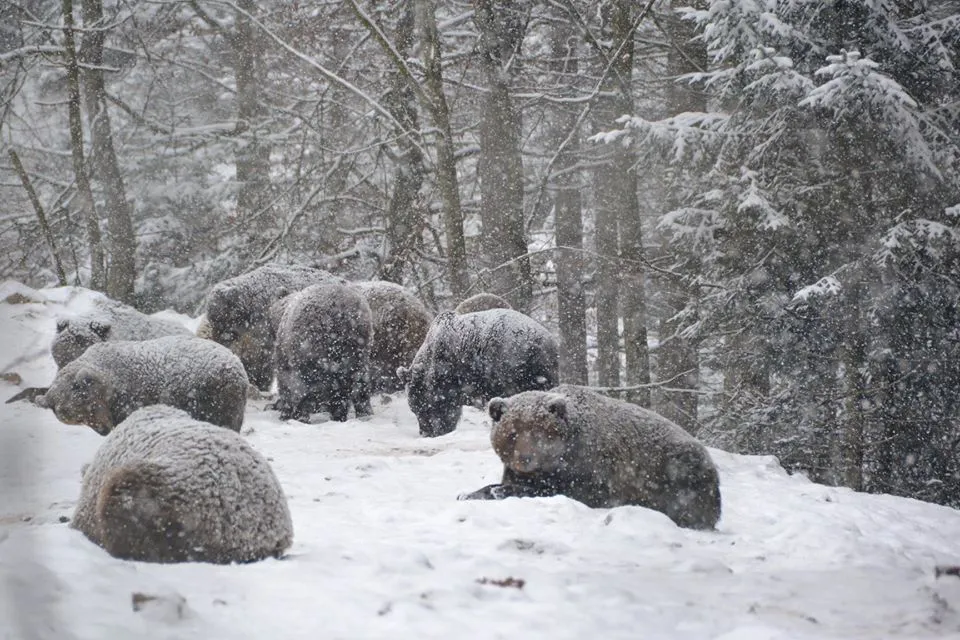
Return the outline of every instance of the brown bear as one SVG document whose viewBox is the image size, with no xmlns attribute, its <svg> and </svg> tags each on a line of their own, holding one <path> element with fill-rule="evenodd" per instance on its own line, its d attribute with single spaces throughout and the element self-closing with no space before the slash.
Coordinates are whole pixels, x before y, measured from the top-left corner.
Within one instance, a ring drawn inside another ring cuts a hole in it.
<svg viewBox="0 0 960 640">
<path fill-rule="evenodd" d="M 273 381 L 273 354 L 274 338 L 269 317 L 269 309 L 275 301 L 313 284 L 330 283 L 344 284 L 344 280 L 324 270 L 305 266 L 269 263 L 249 272 L 224 281 L 214 286 L 206 298 L 206 326 L 202 328 L 215 341 L 229 348 L 240 358 L 252 384 L 262 391 L 269 391 Z"/>
<path fill-rule="evenodd" d="M 462 301 L 455 307 L 454 311 L 459 314 L 463 314 L 500 308 L 509 309 L 513 308 L 507 300 L 495 294 L 483 292 L 474 295 Z"/>
<path fill-rule="evenodd" d="M 56 326 L 56 334 L 51 346 L 51 353 L 58 368 L 62 368 L 82 354 L 93 344 L 108 341 L 139 341 L 173 335 L 190 335 L 189 329 L 177 322 L 146 315 L 127 305 L 107 298 L 97 298 L 91 311 L 77 317 L 58 319 Z"/>
<path fill-rule="evenodd" d="M 36 398 L 36 404 L 53 410 L 60 421 L 69 424 L 86 424 L 104 436 L 139 407 L 154 404 L 165 404 L 183 409 L 195 418 L 239 432 L 243 421 L 248 381 L 240 360 L 224 347 L 211 341 L 188 335 L 167 337 L 141 341 L 117 341 L 94 344 L 82 355 L 60 370 L 46 393 Z"/>
<path fill-rule="evenodd" d="M 403 383 L 397 376 L 398 368 L 409 366 L 426 336 L 433 318 L 422 302 L 400 285 L 384 281 L 370 281 L 349 283 L 367 300 L 373 315 L 373 341 L 370 354 L 370 382 L 372 391 L 389 393 L 403 389 Z"/>
<path fill-rule="evenodd" d="M 271 408 L 279 409 L 281 419 L 308 420 L 311 414 L 321 410 L 328 410 L 333 420 L 346 421 L 351 402 L 358 416 L 372 414 L 369 382 L 370 350 L 374 333 L 372 313 L 368 304 L 355 288 L 337 284 L 323 284 L 310 286 L 275 303 L 271 310 L 275 325 L 275 362 L 278 385 L 278 398 Z"/>
<path fill-rule="evenodd" d="M 529 317 L 511 309 L 493 309 L 459 315 L 452 311 L 445 311 L 437 315 L 410 368 L 401 368 L 397 374 L 406 382 L 408 404 L 418 420 L 421 435 L 431 437 L 447 434 L 455 429 L 461 416 L 463 405 L 485 403 L 495 396 L 507 396 L 527 390 L 552 388 L 558 381 L 558 347 L 550 331 Z"/>
<path fill-rule="evenodd" d="M 596 508 L 636 505 L 660 511 L 682 527 L 712 530 L 722 514 L 718 472 L 706 448 L 677 425 L 653 412 L 632 404 L 600 395 L 583 387 L 561 385 L 548 391 L 532 391 L 489 401 L 488 410 L 493 422 L 491 441 L 504 466 L 502 481 L 466 495 L 464 499 L 498 499 L 508 497 L 564 495 Z"/>
<path fill-rule="evenodd" d="M 286 498 L 268 462 L 237 433 L 195 420 L 182 411 L 168 406 L 154 405 L 136 410 L 106 437 L 89 466 L 84 470 L 81 494 L 70 525 L 116 558 L 165 563 L 194 561 L 216 563 L 249 562 L 280 555 L 292 544 L 293 528 Z"/>
</svg>

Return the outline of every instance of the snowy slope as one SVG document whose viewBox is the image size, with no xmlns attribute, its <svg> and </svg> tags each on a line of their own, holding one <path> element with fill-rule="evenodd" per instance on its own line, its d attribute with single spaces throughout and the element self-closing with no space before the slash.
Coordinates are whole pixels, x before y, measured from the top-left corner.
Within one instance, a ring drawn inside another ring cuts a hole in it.
<svg viewBox="0 0 960 640">
<path fill-rule="evenodd" d="M 563 497 L 492 502 L 457 502 L 456 495 L 498 480 L 500 466 L 487 441 L 489 422 L 482 412 L 468 408 L 457 432 L 429 441 L 418 437 L 416 422 L 401 395 L 376 401 L 373 418 L 346 422 L 282 423 L 257 400 L 249 404 L 244 433 L 270 459 L 288 495 L 295 525 L 295 541 L 288 558 L 241 566 L 155 565 L 115 560 L 65 524 L 79 493 L 81 466 L 90 460 L 102 438 L 89 429 L 59 424 L 52 413 L 26 403 L 0 404 L 0 638 L 127 638 L 228 639 L 347 638 L 713 638 L 751 640 L 807 638 L 960 638 L 960 578 L 932 576 L 937 564 L 960 564 L 960 512 L 908 499 L 866 495 L 817 485 L 785 473 L 772 458 L 739 456 L 712 450 L 721 472 L 724 513 L 717 533 L 680 530 L 660 513 L 634 507 L 595 511 Z M 55 315 L 82 311 L 91 294 L 73 289 L 33 291 L 8 282 L 0 287 L 0 301 L 15 290 L 40 302 L 0 305 L 0 373 L 17 371 L 29 386 L 47 385 L 56 370 L 45 348 L 53 334 Z M 18 387 L 0 381 L 0 399 L 14 395 Z M 133 609 L 133 593 L 156 597 Z M 494 584 L 512 578 L 524 584 Z"/>
</svg>

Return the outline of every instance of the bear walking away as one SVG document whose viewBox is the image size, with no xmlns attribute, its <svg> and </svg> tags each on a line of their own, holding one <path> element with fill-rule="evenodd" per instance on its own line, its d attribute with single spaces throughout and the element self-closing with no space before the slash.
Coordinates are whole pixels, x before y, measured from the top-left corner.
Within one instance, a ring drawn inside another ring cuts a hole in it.
<svg viewBox="0 0 960 640">
<path fill-rule="evenodd" d="M 718 472 L 706 448 L 677 425 L 649 410 L 572 385 L 561 385 L 549 391 L 524 392 L 509 398 L 493 398 L 487 408 L 493 421 L 491 441 L 504 466 L 502 481 L 466 495 L 464 499 L 496 499 L 508 497 L 564 495 L 597 509 L 636 504 L 667 514 L 679 526 L 697 529 L 712 529 L 722 514 Z"/>
<path fill-rule="evenodd" d="M 84 353 L 93 344 L 108 341 L 139 341 L 174 335 L 189 335 L 190 331 L 184 326 L 174 321 L 162 319 L 144 314 L 125 304 L 104 297 L 94 299 L 94 309 L 77 317 L 58 319 L 56 326 L 56 334 L 51 346 L 51 353 L 58 368 L 62 368 Z"/>
<path fill-rule="evenodd" d="M 273 354 L 274 338 L 269 317 L 269 309 L 275 301 L 313 284 L 332 283 L 344 284 L 344 280 L 324 270 L 303 266 L 270 263 L 215 285 L 207 296 L 205 332 L 211 339 L 229 348 L 240 358 L 252 384 L 262 391 L 269 391 L 273 381 Z"/>
<path fill-rule="evenodd" d="M 501 308 L 504 309 L 512 309 L 510 303 L 503 298 L 495 294 L 485 292 L 476 294 L 460 302 L 454 310 L 457 314 L 462 314 Z"/>
<path fill-rule="evenodd" d="M 371 390 L 375 392 L 393 392 L 402 389 L 403 385 L 397 375 L 399 367 L 409 367 L 428 332 L 432 319 L 431 314 L 420 300 L 400 285 L 384 281 L 352 282 L 351 287 L 356 289 L 369 304 L 373 317 L 373 340 L 370 353 L 370 378 Z"/>
<path fill-rule="evenodd" d="M 530 317 L 511 309 L 493 309 L 459 315 L 452 311 L 445 311 L 437 315 L 410 368 L 397 371 L 407 384 L 408 404 L 418 420 L 421 435 L 431 437 L 453 432 L 461 418 L 463 404 L 485 403 L 495 396 L 509 396 L 523 391 L 552 388 L 558 381 L 558 348 L 555 340 L 549 331 Z"/>
<path fill-rule="evenodd" d="M 53 410 L 60 421 L 69 424 L 86 424 L 103 436 L 139 407 L 154 404 L 165 404 L 185 410 L 195 418 L 239 432 L 243 421 L 248 383 L 246 374 L 238 358 L 224 347 L 211 341 L 189 335 L 167 337 L 137 342 L 120 341 L 95 344 L 58 372 L 47 393 L 35 399 L 37 404 Z"/>
<path fill-rule="evenodd" d="M 249 562 L 280 555 L 292 544 L 293 528 L 285 494 L 267 461 L 238 434 L 191 418 L 187 413 L 168 406 L 154 405 L 137 410 L 108 435 L 83 474 L 81 494 L 70 525 L 116 558 L 165 563 L 194 561 L 216 563 Z"/>
<path fill-rule="evenodd" d="M 279 410 L 281 419 L 293 418 L 307 422 L 311 413 L 327 409 L 333 420 L 346 421 L 351 402 L 358 416 L 372 414 L 369 383 L 370 351 L 373 334 L 373 319 L 370 307 L 358 291 L 351 287 L 335 284 L 323 284 L 310 286 L 275 303 L 271 311 L 276 328 L 275 360 L 278 385 L 278 400 L 272 407 Z"/>
</svg>

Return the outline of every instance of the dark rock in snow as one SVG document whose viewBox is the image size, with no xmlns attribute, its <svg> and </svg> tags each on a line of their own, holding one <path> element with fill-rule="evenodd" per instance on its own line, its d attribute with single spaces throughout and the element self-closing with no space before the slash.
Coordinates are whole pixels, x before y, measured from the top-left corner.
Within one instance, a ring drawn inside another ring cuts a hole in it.
<svg viewBox="0 0 960 640">
<path fill-rule="evenodd" d="M 485 403 L 495 396 L 508 396 L 522 391 L 551 388 L 558 383 L 558 351 L 556 341 L 546 328 L 522 313 L 507 309 L 494 309 L 460 315 L 452 311 L 443 312 L 436 317 L 410 368 L 397 371 L 407 384 L 408 403 L 418 420 L 421 436 L 438 436 L 454 431 L 460 418 L 463 405 Z"/>
<path fill-rule="evenodd" d="M 698 529 L 712 529 L 722 514 L 718 472 L 706 448 L 680 427 L 652 411 L 572 385 L 561 385 L 549 391 L 530 391 L 507 398 L 494 398 L 487 407 L 493 421 L 491 441 L 504 466 L 502 482 L 466 495 L 465 499 L 499 499 L 509 497 L 565 495 L 591 507 L 642 506 L 662 512 L 680 526 Z"/>
<path fill-rule="evenodd" d="M 67 424 L 87 424 L 103 436 L 138 408 L 153 404 L 164 404 L 183 409 L 197 419 L 238 431 L 243 421 L 248 383 L 242 364 L 229 350 L 211 341 L 188 335 L 167 337 L 137 342 L 126 341 L 108 342 L 93 345 L 82 355 L 59 371 L 47 393 L 36 398 L 37 405 L 53 409 L 58 419 Z"/>
<path fill-rule="evenodd" d="M 70 525 L 113 556 L 124 559 L 165 563 L 194 561 L 217 563 L 249 562 L 282 554 L 292 543 L 293 531 L 287 500 L 268 462 L 237 433 L 195 420 L 181 410 L 156 404 L 134 412 L 106 437 L 90 465 L 84 471 L 80 498 Z"/>
</svg>

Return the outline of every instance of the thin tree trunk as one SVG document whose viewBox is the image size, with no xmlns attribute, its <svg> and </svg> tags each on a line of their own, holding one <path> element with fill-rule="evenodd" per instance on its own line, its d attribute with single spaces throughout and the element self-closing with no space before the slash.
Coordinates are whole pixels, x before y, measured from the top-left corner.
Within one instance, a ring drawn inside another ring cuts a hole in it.
<svg viewBox="0 0 960 640">
<path fill-rule="evenodd" d="M 64 22 L 64 45 L 67 69 L 68 101 L 68 111 L 72 161 L 77 189 L 78 207 L 85 222 L 90 253 L 91 270 L 90 289 L 104 291 L 106 287 L 106 272 L 104 251 L 95 204 L 85 166 L 81 104 L 80 73 L 74 31 L 73 0 L 63 0 L 61 5 Z"/>
<path fill-rule="evenodd" d="M 59 284 L 64 287 L 68 284 L 63 266 L 59 256 L 55 240 L 48 222 L 42 205 L 23 166 L 17 153 L 13 149 L 9 149 L 8 153 L 15 171 L 19 177 L 35 210 L 42 232 L 51 252 Z"/>
<path fill-rule="evenodd" d="M 585 296 L 582 250 L 583 244 L 581 189 L 582 174 L 574 169 L 580 147 L 580 131 L 572 131 L 579 119 L 577 113 L 561 106 L 556 110 L 553 141 L 558 145 L 563 145 L 569 136 L 569 142 L 559 151 L 554 166 L 554 205 L 557 251 L 556 255 L 559 343 L 560 380 L 566 383 L 586 385 L 588 381 L 588 369 L 586 351 Z M 558 75 L 576 76 L 578 71 L 577 52 L 569 22 L 561 20 L 554 25 L 551 44 L 554 69 Z"/>
<path fill-rule="evenodd" d="M 263 116 L 261 100 L 264 71 L 262 41 L 258 29 L 248 15 L 256 15 L 258 5 L 252 0 L 242 0 L 237 4 L 242 11 L 237 13 L 235 31 L 230 35 L 235 62 L 235 72 L 238 128 L 243 134 L 235 160 L 237 187 L 237 214 L 241 220 L 249 220 L 266 206 L 270 198 L 270 146 L 261 139 L 258 129 Z M 273 225 L 270 216 L 262 215 L 256 219 L 255 230 L 264 230 Z"/>
<path fill-rule="evenodd" d="M 122 175 L 115 150 L 108 111 L 102 66 L 104 40 L 102 0 L 82 0 L 82 12 L 85 32 L 80 49 L 80 59 L 84 65 L 81 74 L 83 80 L 85 105 L 92 141 L 90 172 L 102 184 L 107 220 L 109 255 L 106 290 L 108 296 L 126 303 L 133 303 L 134 299 L 136 239 Z"/>
<path fill-rule="evenodd" d="M 430 102 L 428 106 L 437 132 L 436 146 L 437 158 L 437 173 L 436 178 L 443 205 L 443 219 L 447 245 L 447 271 L 452 294 L 456 301 L 462 300 L 469 287 L 463 226 L 454 143 L 448 108 L 443 88 L 440 43 L 435 14 L 435 0 L 416 0 L 416 16 L 421 38 L 421 48 L 425 77 L 425 91 Z"/>
<path fill-rule="evenodd" d="M 519 70 L 520 48 L 526 28 L 526 17 L 523 3 L 492 0 L 474 0 L 474 21 L 479 31 L 480 66 L 484 73 L 487 85 L 484 95 L 480 128 L 480 152 L 479 167 L 481 200 L 482 246 L 485 265 L 490 271 L 487 290 L 506 297 L 515 308 L 526 311 L 532 298 L 532 282 L 523 215 L 523 170 L 520 144 L 521 128 L 521 115 L 514 105 L 510 94 L 512 80 Z"/>
<path fill-rule="evenodd" d="M 840 451 L 841 463 L 841 476 L 843 485 L 858 491 L 863 489 L 863 470 L 865 425 L 864 404 L 867 394 L 864 372 L 867 362 L 866 338 L 863 333 L 863 316 L 861 308 L 864 294 L 862 284 L 855 282 L 849 285 L 848 304 L 843 351 L 845 390 L 844 415 L 841 425 Z"/>
<path fill-rule="evenodd" d="M 661 279 L 661 309 L 658 331 L 659 342 L 656 353 L 656 365 L 657 379 L 676 391 L 662 389 L 657 393 L 655 405 L 657 412 L 678 424 L 693 435 L 699 430 L 697 389 L 699 385 L 699 353 L 696 339 L 684 333 L 696 319 L 688 309 L 696 304 L 696 291 L 679 278 L 667 277 Z M 700 41 L 694 41 L 696 30 L 693 21 L 683 20 L 671 9 L 665 23 L 671 45 L 667 60 L 667 75 L 672 81 L 667 90 L 666 115 L 672 116 L 684 112 L 701 112 L 706 110 L 705 94 L 688 84 L 675 81 L 680 75 L 707 69 L 707 47 Z M 669 211 L 678 200 L 677 194 L 668 191 L 664 197 Z M 698 265 L 693 259 L 684 264 L 684 272 L 692 276 Z M 670 7 L 685 6 L 690 3 L 675 0 Z"/>
<path fill-rule="evenodd" d="M 419 192 L 423 182 L 424 172 L 423 157 L 416 140 L 412 139 L 412 132 L 419 130 L 415 93 L 411 86 L 412 78 L 399 69 L 394 68 L 390 78 L 391 91 L 384 105 L 403 127 L 395 127 L 398 147 L 395 163 L 394 186 L 387 214 L 384 258 L 380 268 L 380 277 L 384 280 L 400 283 L 411 256 L 419 245 L 423 228 L 423 220 L 419 205 Z M 398 52 L 404 59 L 408 57 L 414 43 L 415 27 L 413 0 L 404 0 L 396 32 L 395 45 Z"/>
</svg>

